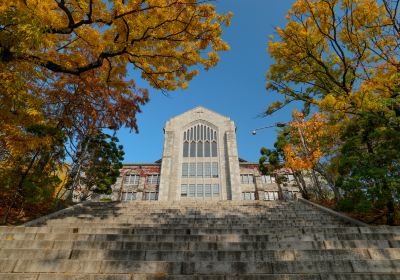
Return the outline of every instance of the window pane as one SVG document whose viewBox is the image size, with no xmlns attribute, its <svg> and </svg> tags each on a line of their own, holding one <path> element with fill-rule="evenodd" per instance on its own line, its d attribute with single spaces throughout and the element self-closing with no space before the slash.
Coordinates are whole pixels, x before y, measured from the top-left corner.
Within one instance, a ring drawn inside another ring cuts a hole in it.
<svg viewBox="0 0 400 280">
<path fill-rule="evenodd" d="M 202 184 L 198 184 L 197 187 L 197 195 L 195 196 L 199 197 L 203 197 L 203 186 Z"/>
<path fill-rule="evenodd" d="M 206 141 L 204 145 L 204 156 L 206 157 L 210 157 L 210 142 Z"/>
<path fill-rule="evenodd" d="M 203 177 L 203 163 L 197 163 L 197 177 Z"/>
<path fill-rule="evenodd" d="M 204 164 L 204 176 L 207 177 L 211 177 L 211 163 L 208 162 Z"/>
<path fill-rule="evenodd" d="M 197 144 L 197 157 L 203 157 L 203 142 L 201 141 L 200 140 Z"/>
<path fill-rule="evenodd" d="M 138 185 L 139 181 L 139 175 L 131 174 L 130 175 L 126 175 L 124 179 L 124 184 L 129 185 Z"/>
<path fill-rule="evenodd" d="M 219 192 L 220 194 L 219 189 L 219 185 L 218 184 L 214 184 L 213 187 L 213 197 L 219 196 Z"/>
<path fill-rule="evenodd" d="M 144 200 L 149 200 L 149 194 L 150 193 L 146 192 L 144 194 Z"/>
<path fill-rule="evenodd" d="M 182 177 L 188 177 L 188 163 L 183 163 L 182 166 Z"/>
<path fill-rule="evenodd" d="M 217 178 L 218 176 L 218 163 L 214 162 L 213 164 L 212 162 L 212 177 Z"/>
<path fill-rule="evenodd" d="M 247 175 L 249 176 L 249 180 L 248 178 L 249 181 L 249 184 L 253 184 L 254 182 L 254 176 L 251 174 Z"/>
<path fill-rule="evenodd" d="M 183 140 L 186 140 L 186 132 L 184 132 Z"/>
<path fill-rule="evenodd" d="M 200 140 L 204 140 L 204 128 L 202 124 L 200 127 Z"/>
<path fill-rule="evenodd" d="M 155 192 L 151 192 L 150 195 L 150 200 L 156 200 L 156 193 Z"/>
<path fill-rule="evenodd" d="M 206 184 L 204 188 L 205 196 L 206 197 L 211 197 L 211 186 L 210 184 Z"/>
<path fill-rule="evenodd" d="M 197 131 L 196 127 L 193 128 L 194 132 L 194 138 L 192 139 L 197 140 Z"/>
<path fill-rule="evenodd" d="M 190 157 L 196 157 L 196 144 L 195 142 L 191 142 L 190 145 Z"/>
<path fill-rule="evenodd" d="M 193 140 L 193 128 L 191 128 L 190 131 L 190 136 L 189 140 Z"/>
<path fill-rule="evenodd" d="M 273 192 L 274 194 L 274 200 L 279 200 L 278 192 Z"/>
<path fill-rule="evenodd" d="M 217 157 L 217 143 L 216 142 L 212 142 L 212 157 Z"/>
<path fill-rule="evenodd" d="M 187 195 L 187 185 L 186 184 L 182 184 L 181 187 L 181 195 L 182 197 L 186 197 Z"/>
<path fill-rule="evenodd" d="M 269 175 L 263 175 L 262 178 L 262 182 L 265 183 L 269 184 L 272 183 L 272 177 Z"/>
<path fill-rule="evenodd" d="M 159 175 L 157 174 L 151 174 L 153 175 L 149 175 L 147 178 L 147 183 L 150 184 L 159 184 Z"/>
<path fill-rule="evenodd" d="M 188 157 L 189 153 L 189 144 L 188 142 L 184 142 L 183 147 L 183 157 Z"/>
<path fill-rule="evenodd" d="M 194 163 L 190 163 L 189 176 L 191 177 L 195 177 L 196 175 L 196 164 Z"/>
<path fill-rule="evenodd" d="M 249 175 L 247 174 L 242 174 L 241 177 L 241 183 L 244 184 L 248 184 L 249 182 Z"/>
<path fill-rule="evenodd" d="M 196 189 L 194 184 L 190 184 L 189 187 L 189 191 L 188 196 L 191 197 L 195 197 Z"/>
<path fill-rule="evenodd" d="M 207 140 L 211 140 L 210 133 L 210 128 L 207 128 Z"/>
</svg>

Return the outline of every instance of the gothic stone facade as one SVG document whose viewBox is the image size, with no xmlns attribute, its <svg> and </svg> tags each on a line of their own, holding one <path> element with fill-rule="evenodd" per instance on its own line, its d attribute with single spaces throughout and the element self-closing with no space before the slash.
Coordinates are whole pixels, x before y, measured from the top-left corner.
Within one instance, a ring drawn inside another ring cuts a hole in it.
<svg viewBox="0 0 400 280">
<path fill-rule="evenodd" d="M 274 200 L 279 198 L 297 196 L 299 191 L 293 184 L 293 177 L 287 172 L 288 182 L 279 188 L 272 176 L 262 176 L 258 170 L 258 164 L 246 162 L 238 157 L 236 138 L 236 128 L 233 121 L 226 117 L 202 107 L 197 107 L 167 121 L 164 130 L 164 142 L 162 159 L 154 163 L 146 164 L 125 164 L 121 171 L 121 175 L 113 188 L 112 200 L 150 200 L 171 201 L 197 199 L 212 200 Z"/>
</svg>

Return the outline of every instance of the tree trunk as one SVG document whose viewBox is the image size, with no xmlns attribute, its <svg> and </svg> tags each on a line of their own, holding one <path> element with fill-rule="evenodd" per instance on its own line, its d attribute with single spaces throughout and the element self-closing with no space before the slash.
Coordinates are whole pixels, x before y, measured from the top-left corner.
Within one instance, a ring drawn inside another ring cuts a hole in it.
<svg viewBox="0 0 400 280">
<path fill-rule="evenodd" d="M 21 176 L 15 191 L 8 206 L 5 214 L 3 217 L 2 224 L 6 224 L 12 210 L 16 205 L 18 197 L 22 197 L 23 185 L 24 182 L 26 178 L 34 164 L 39 153 L 40 152 L 36 152 L 36 153 L 31 160 L 26 170 L 21 175 Z"/>
<path fill-rule="evenodd" d="M 292 173 L 295 179 L 301 193 L 303 198 L 309 200 L 310 197 L 309 196 L 306 184 L 304 180 L 303 176 L 301 172 L 293 172 L 293 170 L 292 169 Z"/>
<path fill-rule="evenodd" d="M 393 226 L 395 223 L 395 207 L 394 202 L 392 196 L 387 202 L 387 225 Z"/>
</svg>

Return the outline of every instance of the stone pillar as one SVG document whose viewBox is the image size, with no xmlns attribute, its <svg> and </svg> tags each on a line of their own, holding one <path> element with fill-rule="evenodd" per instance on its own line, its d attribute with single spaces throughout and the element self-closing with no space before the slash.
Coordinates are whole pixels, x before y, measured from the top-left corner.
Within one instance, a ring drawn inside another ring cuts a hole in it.
<svg viewBox="0 0 400 280">
<path fill-rule="evenodd" d="M 164 141 L 162 161 L 160 177 L 159 194 L 158 200 L 165 201 L 169 200 L 171 189 L 172 171 L 173 164 L 172 162 L 174 150 L 174 131 L 165 131 L 164 136 Z"/>
<path fill-rule="evenodd" d="M 227 181 L 229 182 L 228 189 L 230 186 L 230 196 L 227 197 L 228 200 L 240 200 L 241 195 L 240 184 L 240 172 L 238 156 L 236 140 L 236 135 L 233 123 L 231 123 L 231 129 L 226 131 L 225 138 L 226 152 L 226 156 L 228 176 L 229 176 Z"/>
</svg>

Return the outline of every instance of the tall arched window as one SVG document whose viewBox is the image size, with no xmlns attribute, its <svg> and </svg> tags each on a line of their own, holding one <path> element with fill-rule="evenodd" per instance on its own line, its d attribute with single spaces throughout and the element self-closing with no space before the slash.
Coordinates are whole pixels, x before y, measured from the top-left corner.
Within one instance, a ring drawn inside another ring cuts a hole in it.
<svg viewBox="0 0 400 280">
<path fill-rule="evenodd" d="M 197 124 L 186 130 L 183 135 L 183 157 L 217 157 L 218 152 L 217 143 L 217 133 L 214 129 L 207 126 L 203 124 Z"/>
</svg>

